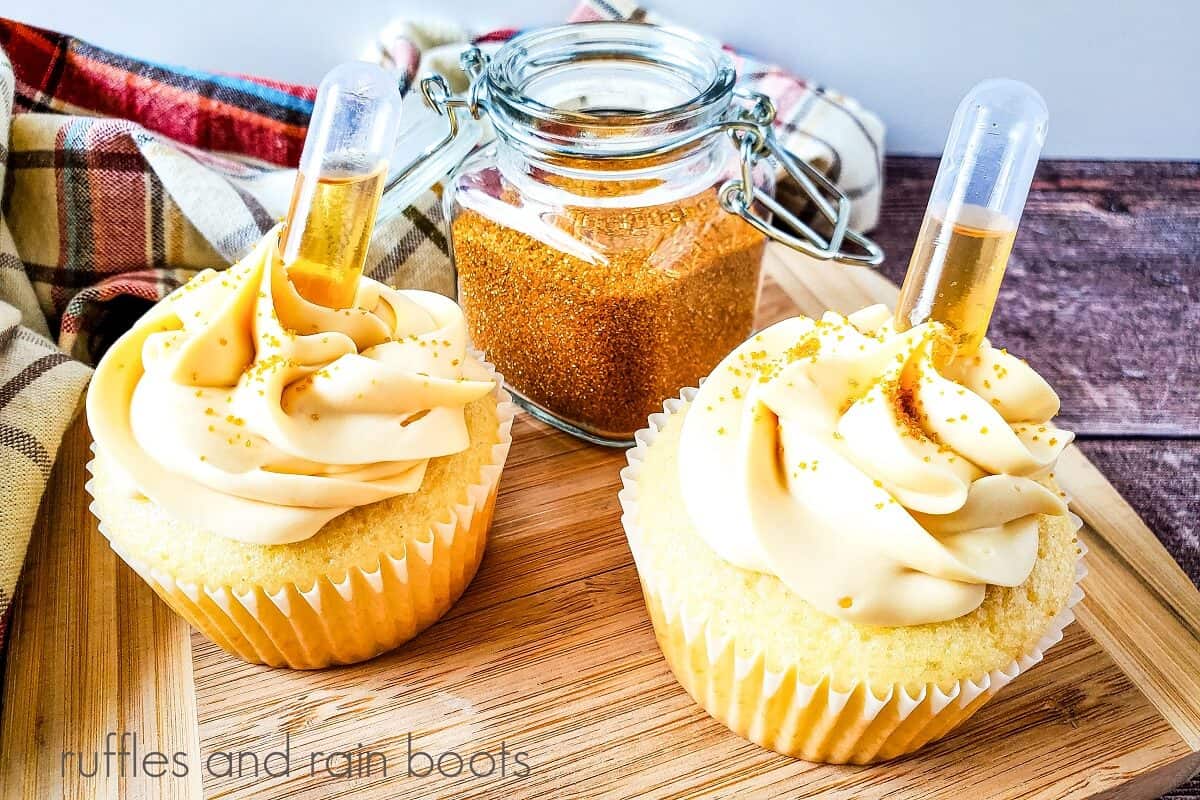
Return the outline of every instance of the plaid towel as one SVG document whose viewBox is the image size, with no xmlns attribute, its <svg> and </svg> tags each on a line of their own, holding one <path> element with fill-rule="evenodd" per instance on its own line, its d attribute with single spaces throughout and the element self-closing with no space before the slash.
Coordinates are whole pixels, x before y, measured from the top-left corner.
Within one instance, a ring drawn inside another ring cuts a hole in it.
<svg viewBox="0 0 1200 800">
<path fill-rule="evenodd" d="M 251 77 L 203 73 L 132 59 L 69 37 L 0 18 L 0 306 L 0 543 L 0 618 L 6 620 L 36 511 L 54 456 L 96 359 L 147 308 L 202 269 L 234 263 L 285 213 L 315 90 Z M 869 229 L 877 217 L 881 187 L 882 124 L 851 100 L 738 55 L 743 84 L 772 95 L 780 109 L 779 132 L 787 146 L 831 175 L 856 201 L 855 226 Z M 390 284 L 454 293 L 438 194 L 430 189 L 411 206 L 379 223 L 368 257 L 367 273 Z M 405 87 L 424 69 L 457 70 L 457 53 L 468 41 L 491 47 L 515 34 L 509 29 L 472 37 L 454 25 L 392 25 L 372 49 L 372 57 L 394 68 Z M 596 1 L 579 7 L 572 19 L 654 19 L 634 6 Z"/>
</svg>

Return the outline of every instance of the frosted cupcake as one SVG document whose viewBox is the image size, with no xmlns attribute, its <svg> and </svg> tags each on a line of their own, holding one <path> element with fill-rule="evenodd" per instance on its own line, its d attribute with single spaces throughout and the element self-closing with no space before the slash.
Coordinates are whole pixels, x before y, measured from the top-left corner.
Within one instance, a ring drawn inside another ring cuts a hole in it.
<svg viewBox="0 0 1200 800">
<path fill-rule="evenodd" d="M 895 333 L 887 309 L 877 305 L 847 317 L 792 318 L 765 330 L 732 352 L 698 389 L 687 390 L 640 433 L 623 474 L 623 520 L 659 643 L 678 680 L 707 711 L 745 738 L 785 754 L 815 761 L 863 763 L 900 756 L 948 733 L 1058 640 L 1080 595 L 1078 526 L 1053 478 L 1054 461 L 1073 437 L 1050 422 L 1060 406 L 1052 388 L 1026 363 L 986 344 L 947 363 L 948 339 L 938 322 Z"/>
<path fill-rule="evenodd" d="M 271 232 L 249 256 L 224 272 L 205 271 L 157 305 L 110 349 L 97 368 L 86 403 L 96 458 L 90 463 L 92 507 L 114 549 L 182 616 L 222 647 L 248 661 L 306 669 L 359 661 L 396 647 L 436 621 L 464 591 L 481 559 L 510 435 L 513 408 L 492 369 L 469 352 L 463 315 L 453 301 L 429 292 L 395 290 L 363 277 L 352 308 L 335 310 L 309 303 L 295 291 L 276 255 L 277 233 Z"/>
</svg>

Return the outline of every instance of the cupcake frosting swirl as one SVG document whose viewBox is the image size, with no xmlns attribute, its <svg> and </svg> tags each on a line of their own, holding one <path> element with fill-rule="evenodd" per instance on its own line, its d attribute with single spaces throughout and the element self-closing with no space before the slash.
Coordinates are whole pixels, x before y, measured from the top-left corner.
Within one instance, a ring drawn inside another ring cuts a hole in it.
<svg viewBox="0 0 1200 800">
<path fill-rule="evenodd" d="M 847 317 L 829 313 L 820 321 L 794 317 L 769 328 L 734 350 L 702 385 L 684 422 L 679 453 L 680 488 L 694 527 L 719 556 L 737 566 L 778 576 L 791 590 L 829 615 L 863 624 L 912 625 L 953 619 L 979 607 L 987 585 L 1017 586 L 1026 579 L 1037 557 L 1039 514 L 1065 515 L 1068 510 L 1049 473 L 1072 434 L 1050 423 L 1060 404 L 1052 388 L 1026 363 L 984 342 L 976 352 L 948 359 L 949 339 L 940 323 L 928 323 L 897 334 L 885 306 L 873 306 Z"/>
<path fill-rule="evenodd" d="M 230 538 L 261 544 L 289 543 L 312 537 L 327 521 L 355 506 L 418 491 L 429 459 L 462 451 L 470 444 L 463 407 L 494 389 L 489 373 L 469 356 L 463 313 L 453 301 L 430 292 L 397 290 L 363 277 L 352 308 L 333 310 L 306 301 L 292 286 L 276 253 L 277 230 L 268 234 L 250 255 L 226 271 L 204 271 L 153 308 L 112 347 L 98 366 L 87 401 L 89 423 L 98 448 L 118 466 L 133 487 L 174 517 Z"/>
</svg>

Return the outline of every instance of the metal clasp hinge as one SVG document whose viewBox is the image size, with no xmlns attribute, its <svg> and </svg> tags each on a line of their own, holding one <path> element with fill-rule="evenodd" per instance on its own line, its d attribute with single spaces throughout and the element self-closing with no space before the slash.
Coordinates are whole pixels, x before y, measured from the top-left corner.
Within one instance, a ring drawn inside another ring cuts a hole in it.
<svg viewBox="0 0 1200 800">
<path fill-rule="evenodd" d="M 621 158 L 656 157 L 684 148 L 718 132 L 726 132 L 740 152 L 740 175 L 725 182 L 719 189 L 719 200 L 726 211 L 734 213 L 770 239 L 816 259 L 863 266 L 876 266 L 883 262 L 884 252 L 874 241 L 849 227 L 851 201 L 834 183 L 808 163 L 795 157 L 779 143 L 772 128 L 777 112 L 770 98 L 760 93 L 738 90 L 735 95 L 743 102 L 735 114 L 676 141 L 637 152 L 622 152 Z M 463 51 L 459 61 L 470 82 L 464 97 L 454 97 L 442 75 L 425 77 L 419 84 L 425 104 L 448 119 L 448 132 L 442 139 L 426 148 L 416 160 L 388 182 L 385 192 L 400 184 L 434 154 L 456 139 L 461 128 L 459 113 L 464 111 L 477 121 L 486 111 L 484 71 L 488 60 L 476 47 Z M 791 177 L 821 215 L 831 224 L 831 233 L 826 237 L 754 184 L 753 170 L 763 157 L 774 159 Z M 790 229 L 782 228 L 755 211 L 756 205 L 763 207 Z M 564 149 L 565 154 L 585 158 L 609 158 L 581 150 L 577 152 Z M 856 246 L 857 252 L 849 252 L 842 247 L 847 241 Z"/>
<path fill-rule="evenodd" d="M 740 150 L 742 176 L 725 181 L 718 194 L 722 205 L 727 211 L 736 214 L 769 238 L 814 258 L 855 265 L 876 266 L 883 262 L 883 250 L 869 238 L 849 227 L 851 201 L 832 181 L 805 161 L 796 158 L 777 141 L 772 126 L 777 112 L 770 98 L 760 93 L 739 91 L 737 96 L 747 103 L 731 123 L 727 123 L 729 136 Z M 788 174 L 823 217 L 833 226 L 827 238 L 798 217 L 768 193 L 758 189 L 753 180 L 753 168 L 764 157 L 773 158 Z M 757 213 L 754 208 L 757 202 L 801 236 L 796 236 Z M 859 252 L 847 252 L 841 248 L 846 240 L 856 245 Z"/>
<path fill-rule="evenodd" d="M 416 172 L 428 163 L 432 156 L 445 148 L 459 136 L 462 125 L 459 114 L 462 110 L 468 112 L 472 119 L 479 120 L 483 113 L 482 95 L 484 84 L 482 76 L 488 60 L 478 48 L 471 47 L 460 55 L 460 64 L 470 81 L 469 88 L 464 98 L 455 97 L 444 77 L 436 74 L 423 78 L 419 85 L 423 101 L 427 107 L 446 117 L 448 125 L 447 133 L 439 140 L 427 147 L 400 171 L 388 180 L 384 188 L 385 194 L 403 184 Z"/>
</svg>

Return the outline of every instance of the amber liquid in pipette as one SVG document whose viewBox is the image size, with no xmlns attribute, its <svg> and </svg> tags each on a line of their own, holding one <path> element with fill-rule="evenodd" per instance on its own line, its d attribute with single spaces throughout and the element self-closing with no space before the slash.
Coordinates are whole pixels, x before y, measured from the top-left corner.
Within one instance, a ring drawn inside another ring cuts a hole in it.
<svg viewBox="0 0 1200 800">
<path fill-rule="evenodd" d="M 961 208 L 952 222 L 933 212 L 927 212 L 913 254 L 897 305 L 896 326 L 901 331 L 930 320 L 944 322 L 954 339 L 955 354 L 973 353 L 981 343 L 986 333 L 1016 234 L 1016 224 L 1001 215 L 978 206 L 969 205 Z"/>
<path fill-rule="evenodd" d="M 287 225 L 303 225 L 296 254 L 285 253 L 287 275 L 302 297 L 310 301 L 331 308 L 347 308 L 352 306 L 368 248 L 387 170 L 382 168 L 368 175 L 328 175 L 319 177 L 310 205 L 303 209 L 303 177 L 298 176 L 287 218 Z"/>
</svg>

